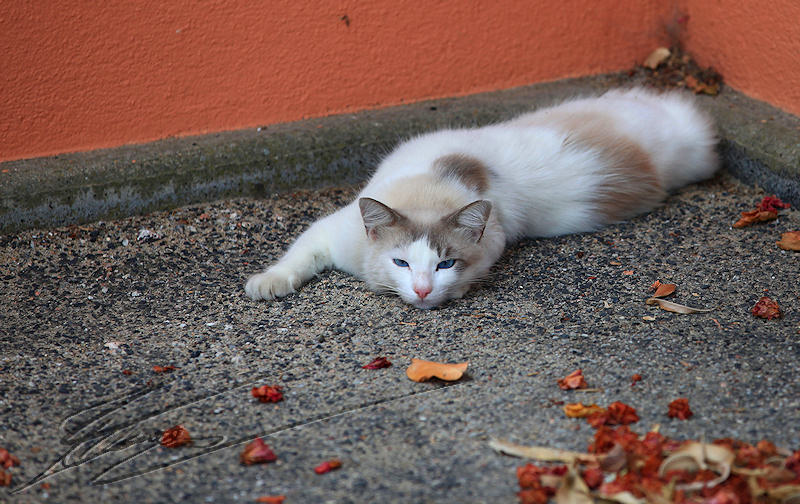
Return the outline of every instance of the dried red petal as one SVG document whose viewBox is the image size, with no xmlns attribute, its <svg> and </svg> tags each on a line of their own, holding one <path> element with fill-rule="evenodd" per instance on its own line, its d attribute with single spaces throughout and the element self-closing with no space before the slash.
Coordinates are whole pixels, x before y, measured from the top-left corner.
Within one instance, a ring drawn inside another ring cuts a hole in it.
<svg viewBox="0 0 800 504">
<path fill-rule="evenodd" d="M 756 445 L 757 450 L 763 455 L 761 456 L 768 457 L 773 456 L 777 454 L 777 447 L 771 442 L 767 440 L 760 440 Z"/>
<path fill-rule="evenodd" d="M 635 386 L 636 383 L 642 380 L 642 376 L 638 373 L 631 376 L 631 386 Z"/>
<path fill-rule="evenodd" d="M 272 496 L 262 496 L 257 498 L 255 502 L 262 504 L 282 504 L 287 496 L 284 495 L 276 495 Z"/>
<path fill-rule="evenodd" d="M 781 209 L 785 209 L 791 206 L 789 203 L 784 203 L 774 195 L 764 197 L 757 207 L 757 210 L 762 211 L 767 211 L 776 212 Z"/>
<path fill-rule="evenodd" d="M 240 456 L 240 463 L 244 465 L 251 465 L 259 463 L 268 463 L 277 460 L 277 456 L 261 438 L 256 438 L 253 441 L 246 445 Z"/>
<path fill-rule="evenodd" d="M 12 479 L 12 474 L 3 470 L 0 470 L 0 486 L 10 486 Z"/>
<path fill-rule="evenodd" d="M 20 466 L 20 461 L 17 457 L 13 455 L 4 448 L 0 448 L 0 465 L 7 469 L 13 466 Z"/>
<path fill-rule="evenodd" d="M 549 496 L 543 488 L 527 488 L 518 492 L 517 494 L 520 504 L 547 504 L 549 500 Z"/>
<path fill-rule="evenodd" d="M 177 369 L 175 366 L 171 365 L 164 366 L 160 366 L 156 365 L 152 369 L 154 373 L 166 373 L 171 372 Z"/>
<path fill-rule="evenodd" d="M 558 380 L 558 384 L 561 389 L 566 390 L 587 388 L 588 386 L 586 382 L 582 373 L 582 369 L 578 369 L 565 377 Z"/>
<path fill-rule="evenodd" d="M 364 369 L 368 369 L 372 370 L 386 368 L 391 366 L 393 364 L 385 357 L 378 357 L 371 362 L 361 367 Z"/>
<path fill-rule="evenodd" d="M 754 446 L 746 443 L 736 451 L 736 456 L 735 463 L 740 466 L 751 468 L 755 468 L 763 464 L 764 458 L 761 452 Z"/>
<path fill-rule="evenodd" d="M 319 474 L 323 474 L 339 468 L 340 468 L 342 464 L 340 460 L 336 459 L 332 459 L 323 462 L 314 468 L 315 473 Z"/>
<path fill-rule="evenodd" d="M 251 392 L 252 396 L 256 398 L 263 403 L 268 403 L 270 402 L 275 403 L 283 400 L 282 387 L 276 385 L 274 386 L 262 385 L 264 386 L 252 388 Z"/>
<path fill-rule="evenodd" d="M 604 480 L 604 476 L 603 472 L 598 468 L 588 468 L 583 472 L 582 476 L 585 482 L 589 488 L 593 490 L 598 488 L 602 484 Z"/>
<path fill-rule="evenodd" d="M 189 432 L 181 425 L 177 425 L 167 430 L 162 434 L 161 443 L 162 446 L 170 448 L 175 448 L 190 443 L 191 439 Z"/>
<path fill-rule="evenodd" d="M 677 418 L 681 420 L 686 420 L 694 415 L 689 406 L 688 399 L 686 398 L 679 398 L 672 401 L 668 406 L 668 411 L 667 415 L 671 418 Z"/>
<path fill-rule="evenodd" d="M 627 425 L 633 423 L 638 422 L 639 418 L 635 409 L 628 405 L 618 401 L 617 401 L 608 406 L 607 411 L 609 415 L 608 424 L 613 425 L 619 424 L 620 425 Z"/>
<path fill-rule="evenodd" d="M 782 315 L 777 302 L 765 296 L 760 299 L 752 309 L 751 311 L 754 316 L 770 320 L 774 318 L 780 318 Z"/>
</svg>

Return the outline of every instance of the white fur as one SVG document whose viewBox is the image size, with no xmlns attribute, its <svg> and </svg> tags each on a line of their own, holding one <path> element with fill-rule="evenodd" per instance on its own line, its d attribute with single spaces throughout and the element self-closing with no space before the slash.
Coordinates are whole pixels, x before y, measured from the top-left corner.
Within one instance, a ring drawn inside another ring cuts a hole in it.
<svg viewBox="0 0 800 504">
<path fill-rule="evenodd" d="M 612 179 L 605 161 L 593 149 L 564 149 L 570 133 L 547 123 L 573 114 L 590 112 L 612 120 L 615 131 L 637 145 L 647 154 L 664 191 L 710 177 L 718 166 L 714 148 L 716 140 L 710 121 L 696 109 L 690 98 L 677 93 L 657 94 L 639 89 L 625 91 L 611 91 L 598 98 L 576 99 L 554 107 L 522 115 L 508 122 L 474 129 L 449 129 L 419 136 L 400 145 L 385 158 L 359 196 L 372 198 L 391 206 L 395 201 L 401 206 L 409 191 L 431 191 L 431 197 L 442 196 L 461 206 L 482 198 L 493 204 L 490 222 L 481 241 L 485 240 L 485 255 L 473 275 L 482 276 L 500 255 L 505 243 L 522 237 L 549 236 L 594 230 L 607 223 L 591 199 L 604 183 L 625 184 L 625 180 Z M 368 254 L 369 244 L 356 200 L 337 212 L 316 222 L 304 232 L 276 264 L 249 279 L 245 288 L 252 299 L 270 299 L 283 296 L 293 291 L 321 270 L 332 267 L 368 280 L 374 272 L 382 272 L 393 279 L 394 285 L 369 285 L 375 289 L 388 289 L 397 293 L 405 301 L 425 309 L 465 293 L 472 279 L 464 286 L 453 278 L 454 270 L 434 270 L 441 258 L 422 242 L 392 254 L 403 255 L 413 268 L 400 268 L 391 263 L 391 253 L 377 259 Z M 454 182 L 444 187 L 429 184 L 434 160 L 449 154 L 462 154 L 478 159 L 494 173 L 485 195 Z M 421 275 L 431 282 L 433 289 L 424 301 L 414 293 L 413 284 L 424 280 Z M 439 218 L 440 214 L 432 208 L 409 208 L 408 212 L 422 220 Z"/>
</svg>

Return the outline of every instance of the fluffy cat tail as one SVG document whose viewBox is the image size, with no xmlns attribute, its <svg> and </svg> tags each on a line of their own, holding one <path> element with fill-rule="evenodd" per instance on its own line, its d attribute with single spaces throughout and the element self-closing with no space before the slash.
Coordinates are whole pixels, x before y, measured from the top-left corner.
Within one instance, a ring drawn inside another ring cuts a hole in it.
<svg viewBox="0 0 800 504">
<path fill-rule="evenodd" d="M 668 191 L 709 178 L 718 169 L 719 163 L 716 151 L 717 135 L 710 117 L 699 108 L 696 99 L 689 94 L 675 91 L 658 93 L 638 88 L 625 91 L 612 91 L 603 96 L 608 100 L 608 105 L 630 113 L 623 112 L 624 118 L 623 125 L 618 124 L 633 139 L 643 145 L 650 156 L 663 189 Z"/>
</svg>

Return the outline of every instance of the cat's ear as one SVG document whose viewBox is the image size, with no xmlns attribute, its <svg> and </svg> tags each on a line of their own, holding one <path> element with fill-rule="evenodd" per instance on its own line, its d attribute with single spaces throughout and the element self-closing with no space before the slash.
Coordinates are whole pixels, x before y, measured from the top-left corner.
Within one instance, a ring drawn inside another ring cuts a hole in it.
<svg viewBox="0 0 800 504">
<path fill-rule="evenodd" d="M 493 205 L 489 201 L 483 200 L 479 200 L 471 203 L 445 218 L 450 225 L 464 231 L 477 243 L 481 239 Z"/>
<path fill-rule="evenodd" d="M 365 197 L 359 199 L 359 205 L 363 221 L 367 235 L 370 239 L 377 239 L 381 228 L 394 225 L 403 218 L 400 214 L 384 204 L 374 199 Z"/>
</svg>

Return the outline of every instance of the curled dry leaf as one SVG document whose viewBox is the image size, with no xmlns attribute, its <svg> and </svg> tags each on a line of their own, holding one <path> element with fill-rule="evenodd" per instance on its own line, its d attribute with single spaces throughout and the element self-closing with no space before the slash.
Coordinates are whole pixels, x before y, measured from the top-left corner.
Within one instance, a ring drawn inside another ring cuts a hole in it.
<svg viewBox="0 0 800 504">
<path fill-rule="evenodd" d="M 654 70 L 660 65 L 666 61 L 671 55 L 671 51 L 667 48 L 663 47 L 659 47 L 652 52 L 644 61 L 643 66 L 652 70 Z"/>
<path fill-rule="evenodd" d="M 592 504 L 596 501 L 589 493 L 589 488 L 584 480 L 572 466 L 564 476 L 558 489 L 555 496 L 555 500 L 556 504 Z"/>
<path fill-rule="evenodd" d="M 458 363 L 443 363 L 428 361 L 412 358 L 412 362 L 406 371 L 408 378 L 416 382 L 421 382 L 426 381 L 434 377 L 447 381 L 454 381 L 460 379 L 468 366 L 468 362 Z"/>
<path fill-rule="evenodd" d="M 385 357 L 378 357 L 371 362 L 361 367 L 364 369 L 368 369 L 373 370 L 385 368 L 389 367 L 393 364 Z"/>
<path fill-rule="evenodd" d="M 783 202 L 775 196 L 766 196 L 762 200 L 754 210 L 741 213 L 742 217 L 733 225 L 734 229 L 748 226 L 757 223 L 777 219 L 779 210 L 787 208 L 791 205 Z"/>
<path fill-rule="evenodd" d="M 586 382 L 582 373 L 582 369 L 578 369 L 565 377 L 558 380 L 558 386 L 563 390 L 583 389 L 588 387 L 588 384 Z"/>
<path fill-rule="evenodd" d="M 335 458 L 323 462 L 314 468 L 314 472 L 318 474 L 322 474 L 341 468 L 342 464 L 340 460 Z"/>
<path fill-rule="evenodd" d="M 690 418 L 693 414 L 689 406 L 688 399 L 686 398 L 679 398 L 672 401 L 668 406 L 668 411 L 667 415 L 671 418 L 677 418 L 681 420 L 686 420 Z"/>
<path fill-rule="evenodd" d="M 572 464 L 576 462 L 587 463 L 597 463 L 599 459 L 597 455 L 545 447 L 520 445 L 499 439 L 491 438 L 489 442 L 489 446 L 496 451 L 512 456 L 550 462 L 559 462 L 567 464 Z"/>
<path fill-rule="evenodd" d="M 582 403 L 572 403 L 564 405 L 563 409 L 567 417 L 572 418 L 585 418 L 593 414 L 605 412 L 605 409 L 596 404 L 586 405 Z"/>
<path fill-rule="evenodd" d="M 654 297 L 659 298 L 663 297 L 668 296 L 674 293 L 676 289 L 676 284 L 667 284 L 659 283 L 658 287 L 656 288 L 655 293 L 651 296 Z"/>
<path fill-rule="evenodd" d="M 688 490 L 696 490 L 706 487 L 713 487 L 724 481 L 729 477 L 732 465 L 736 457 L 734 453 L 726 446 L 696 442 L 689 442 L 677 449 L 661 463 L 658 472 L 659 477 L 664 478 L 666 474 L 672 471 L 686 471 L 690 473 L 695 473 L 702 470 L 711 470 L 719 476 L 709 481 L 702 481 L 677 485 L 677 489 Z"/>
<path fill-rule="evenodd" d="M 773 300 L 768 297 L 761 297 L 751 311 L 754 316 L 770 320 L 774 318 L 780 318 L 782 315 L 779 306 L 776 301 Z"/>
<path fill-rule="evenodd" d="M 683 314 L 706 313 L 711 312 L 711 309 L 705 309 L 695 308 L 658 298 L 652 297 L 646 300 L 646 304 L 651 305 L 658 305 L 663 310 L 670 312 Z"/>
<path fill-rule="evenodd" d="M 263 403 L 275 403 L 283 400 L 282 387 L 276 385 L 274 386 L 263 385 L 259 387 L 253 387 L 251 390 L 251 395 Z"/>
<path fill-rule="evenodd" d="M 786 232 L 781 234 L 781 240 L 776 242 L 779 247 L 784 250 L 796 251 L 800 251 L 800 231 L 792 231 Z"/>
<path fill-rule="evenodd" d="M 168 429 L 162 434 L 161 443 L 162 446 L 170 448 L 176 448 L 191 443 L 191 437 L 187 429 L 186 429 L 181 425 L 177 425 L 169 429 Z"/>
<path fill-rule="evenodd" d="M 267 444 L 261 438 L 257 438 L 246 445 L 240 456 L 240 463 L 244 465 L 251 465 L 261 463 L 268 463 L 277 460 L 277 457 Z"/>
</svg>

